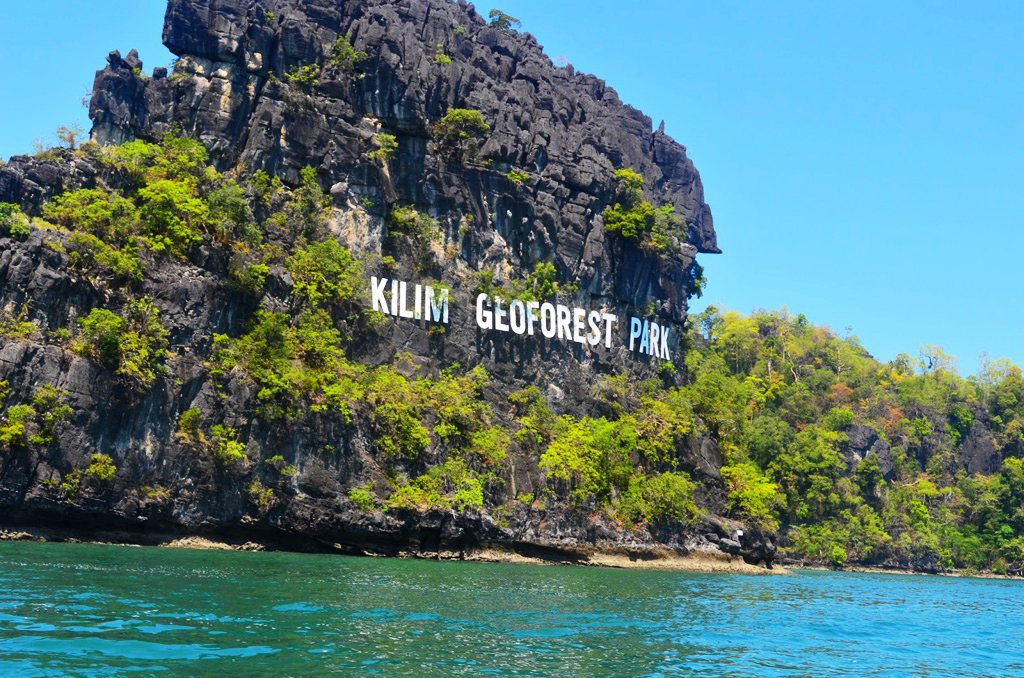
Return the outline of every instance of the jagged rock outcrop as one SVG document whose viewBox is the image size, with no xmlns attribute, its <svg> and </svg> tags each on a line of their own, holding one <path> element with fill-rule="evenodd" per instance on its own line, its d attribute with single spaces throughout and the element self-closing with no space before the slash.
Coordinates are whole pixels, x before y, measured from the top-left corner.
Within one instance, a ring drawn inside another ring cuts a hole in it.
<svg viewBox="0 0 1024 678">
<path fill-rule="evenodd" d="M 890 444 L 879 435 L 873 428 L 860 424 L 854 424 L 846 432 L 848 438 L 843 447 L 847 465 L 850 470 L 855 470 L 858 464 L 870 454 L 876 455 L 881 475 L 887 480 L 891 480 L 894 464 L 892 452 Z"/>
<path fill-rule="evenodd" d="M 484 332 L 474 327 L 469 300 L 478 272 L 491 271 L 499 282 L 520 279 L 539 262 L 553 262 L 567 302 L 617 313 L 649 316 L 671 329 L 674 356 L 698 272 L 696 253 L 719 251 L 699 176 L 682 148 L 597 78 L 554 66 L 531 35 L 489 27 L 470 5 L 436 0 L 342 2 L 326 0 L 169 0 L 163 41 L 179 58 L 171 73 L 160 67 L 147 77 L 137 54 L 111 52 L 96 78 L 90 109 L 93 139 L 104 145 L 179 133 L 202 140 L 218 169 L 248 176 L 261 169 L 293 185 L 308 165 L 332 199 L 331 230 L 342 243 L 362 255 L 381 255 L 392 207 L 409 203 L 437 218 L 444 232 L 431 275 L 453 286 L 450 330 L 440 339 L 418 324 L 390 321 L 373 341 L 353 342 L 353 358 L 379 365 L 406 351 L 430 371 L 454 363 L 486 366 L 493 378 L 486 397 L 499 404 L 522 385 L 539 385 L 558 412 L 587 413 L 590 389 L 600 376 L 625 371 L 640 379 L 654 374 L 656 365 L 620 346 L 587 350 L 575 344 Z M 111 373 L 56 341 L 0 339 L 0 379 L 9 380 L 13 399 L 26 403 L 40 383 L 68 390 L 74 415 L 59 443 L 39 454 L 5 458 L 0 469 L 0 500 L 8 523 L 72 524 L 84 529 L 111 526 L 134 532 L 241 532 L 283 542 L 304 538 L 325 548 L 386 553 L 470 549 L 493 543 L 551 549 L 564 555 L 585 544 L 613 544 L 625 549 L 706 548 L 770 564 L 775 548 L 772 539 L 715 518 L 689 530 L 634 532 L 589 511 L 521 506 L 498 522 L 486 512 L 370 513 L 356 509 L 344 490 L 381 475 L 371 451 L 372 426 L 357 411 L 353 421 L 311 412 L 289 427 L 254 416 L 255 389 L 239 377 L 218 392 L 205 361 L 214 334 L 240 335 L 261 301 L 225 288 L 226 255 L 204 244 L 186 260 L 164 259 L 149 270 L 137 293 L 152 296 L 171 338 L 171 373 L 146 393 L 129 393 Z M 106 305 L 108 292 L 71 271 L 62 241 L 35 230 L 26 240 L 0 238 L 0 308 L 23 311 L 46 332 L 68 326 L 91 308 Z M 254 459 L 284 456 L 300 473 L 275 480 L 276 504 L 255 510 L 239 475 L 204 464 L 175 433 L 179 415 L 193 406 L 236 430 Z M 43 201 L 70 189 L 116 184 L 117 178 L 86 154 L 58 150 L 39 157 L 19 157 L 0 168 L 0 198 L 36 215 Z M 606 231 L 600 214 L 616 200 L 615 168 L 633 168 L 645 178 L 644 196 L 655 205 L 671 204 L 686 221 L 686 235 L 653 252 Z M 452 162 L 431 141 L 431 128 L 452 108 L 479 109 L 491 129 L 472 162 Z M 710 511 L 724 511 L 720 452 L 714 441 L 693 434 L 678 451 L 682 468 L 701 483 L 697 497 Z M 120 471 L 114 484 L 85 484 L 81 501 L 69 504 L 43 484 L 85 465 L 97 449 L 113 455 Z M 512 465 L 511 487 L 531 492 L 541 478 L 534 459 Z M 382 163 L 367 156 L 380 133 L 393 134 L 399 143 L 394 161 Z M 333 49 L 341 37 L 358 57 L 335 63 Z M 284 270 L 271 270 L 269 286 L 287 287 L 291 282 Z M 301 67 L 316 67 L 316 81 L 295 82 Z M 412 263 L 400 260 L 397 277 L 416 278 Z M 154 488 L 175 488 L 170 497 Z"/>
<path fill-rule="evenodd" d="M 594 225 L 584 216 L 597 214 L 608 202 L 614 167 L 632 167 L 643 174 L 659 203 L 673 203 L 690 226 L 690 240 L 699 252 L 718 252 L 710 211 L 697 173 L 682 147 L 651 125 L 650 118 L 626 104 L 599 78 L 554 66 L 531 35 L 488 27 L 471 5 L 442 2 L 340 2 L 333 0 L 294 2 L 251 2 L 247 0 L 173 0 L 168 6 L 163 41 L 179 58 L 170 77 L 145 77 L 136 54 L 123 58 L 113 52 L 99 74 L 90 108 L 97 140 L 113 143 L 136 137 L 153 139 L 176 125 L 204 140 L 222 168 L 239 164 L 295 178 L 300 167 L 314 165 L 326 182 L 347 181 L 353 197 L 379 197 L 378 169 L 362 155 L 378 128 L 399 133 L 402 176 L 394 180 L 401 200 L 426 204 L 463 187 L 468 177 L 416 176 L 424 161 L 429 126 L 453 107 L 478 108 L 492 127 L 480 156 L 500 169 L 525 168 L 532 174 L 525 201 L 499 184 L 488 186 L 495 195 L 477 195 L 479 217 L 503 231 L 514 225 L 519 237 L 558 235 L 562 241 L 570 231 L 583 241 Z M 354 49 L 366 53 L 354 72 L 324 66 L 320 83 L 303 97 L 283 82 L 290 68 L 330 63 L 332 47 L 339 36 L 348 36 Z M 506 221 L 503 207 L 515 208 L 520 202 L 530 229 Z M 452 60 L 447 65 L 434 61 L 438 45 Z M 581 257 L 565 255 L 567 267 Z M 476 180 L 488 183 L 489 175 L 483 172 Z"/>
<path fill-rule="evenodd" d="M 470 286 L 476 271 L 492 270 L 499 281 L 521 278 L 542 260 L 555 263 L 560 280 L 578 285 L 580 305 L 609 309 L 622 319 L 650 310 L 672 331 L 670 343 L 675 354 L 697 272 L 695 254 L 718 251 L 709 207 L 704 202 L 700 178 L 684 151 L 640 112 L 620 102 L 614 91 L 596 77 L 554 66 L 531 35 L 488 27 L 471 6 L 445 2 L 274 2 L 174 0 L 168 4 L 163 40 L 179 58 L 169 77 L 162 68 L 147 77 L 136 53 L 109 55 L 107 67 L 98 72 L 90 108 L 94 139 L 106 144 L 135 138 L 158 140 L 166 131 L 179 130 L 203 140 L 220 169 L 265 170 L 295 182 L 300 168 L 312 165 L 340 208 L 364 208 L 369 217 L 342 237 L 349 247 L 380 252 L 388 210 L 395 204 L 413 204 L 440 218 L 448 230 L 446 243 L 461 248 L 459 260 L 437 274 L 457 289 Z M 642 369 L 646 361 L 623 350 L 583 351 L 560 345 L 545 346 L 466 334 L 449 340 L 449 359 L 472 364 L 479 353 L 488 354 L 491 366 L 519 365 L 501 376 L 560 386 L 577 382 L 575 364 L 584 363 L 586 373 Z M 642 174 L 653 204 L 672 204 L 688 225 L 688 240 L 655 255 L 606 234 L 600 214 L 615 198 L 614 168 L 631 167 Z M 51 161 L 16 159 L 0 172 L 0 199 L 36 208 L 44 197 L 91 183 L 93 177 L 81 161 L 62 171 Z M 478 108 L 492 128 L 475 164 L 453 166 L 428 153 L 430 128 L 452 107 Z M 365 156 L 381 130 L 398 136 L 398 154 L 389 171 Z M 367 55 L 350 69 L 329 67 L 337 37 L 348 36 L 354 49 Z M 426 353 L 427 333 L 397 326 L 391 344 L 408 344 L 414 354 Z M 316 87 L 300 88 L 286 83 L 288 70 L 306 65 L 322 68 Z M 504 176 L 509 169 L 525 170 L 529 178 L 519 186 Z M 452 57 L 449 64 L 435 63 L 437 46 Z M 454 328 L 469 328 L 465 315 L 452 319 Z M 471 223 L 472 238 L 457 237 Z"/>
<path fill-rule="evenodd" d="M 434 216 L 469 215 L 480 228 L 482 240 L 469 257 L 469 266 L 508 275 L 542 260 L 554 260 L 562 278 L 577 281 L 582 289 L 617 306 L 658 300 L 661 314 L 678 324 L 685 316 L 689 277 L 696 251 L 717 252 L 713 224 L 698 175 L 684 151 L 640 112 L 620 102 L 614 91 L 597 78 L 554 66 L 531 35 L 488 27 L 470 6 L 443 2 L 271 2 L 181 0 L 168 3 L 164 41 L 179 58 L 170 77 L 145 78 L 135 55 L 122 59 L 115 52 L 97 78 L 91 109 L 95 137 L 103 143 L 135 138 L 155 139 L 175 126 L 203 140 L 221 168 L 263 169 L 294 181 L 301 167 L 312 165 L 340 203 L 355 205 L 371 201 L 378 209 L 396 201 L 427 207 Z M 672 204 L 689 225 L 689 238 L 668 257 L 642 257 L 636 249 L 618 249 L 608 242 L 599 214 L 614 198 L 613 169 L 628 166 L 642 173 L 656 204 Z M 492 129 L 475 165 L 456 168 L 428 156 L 429 128 L 452 107 L 479 109 Z M 380 130 L 395 134 L 399 143 L 394 175 L 382 182 L 380 167 L 365 155 Z M 350 69 L 329 66 L 338 36 L 348 36 L 354 49 L 367 55 Z M 305 92 L 286 83 L 290 70 L 311 65 L 322 68 L 319 83 Z M 502 176 L 510 169 L 524 169 L 530 177 L 519 187 Z M 446 65 L 434 61 L 438 47 L 452 59 Z M 384 184 L 393 184 L 394 199 L 388 197 Z"/>
</svg>

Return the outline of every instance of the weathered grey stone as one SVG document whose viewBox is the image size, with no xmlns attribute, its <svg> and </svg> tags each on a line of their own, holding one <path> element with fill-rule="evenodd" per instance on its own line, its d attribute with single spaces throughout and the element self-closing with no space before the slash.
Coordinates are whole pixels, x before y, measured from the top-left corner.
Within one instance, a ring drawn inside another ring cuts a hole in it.
<svg viewBox="0 0 1024 678">
<path fill-rule="evenodd" d="M 877 455 L 879 467 L 886 481 L 891 480 L 894 462 L 891 447 L 873 428 L 860 424 L 854 424 L 846 431 L 848 439 L 843 448 L 845 459 L 850 470 L 855 470 L 857 466 L 868 454 L 873 453 Z"/>
<path fill-rule="evenodd" d="M 102 144 L 158 139 L 173 128 L 202 141 L 220 169 L 267 170 L 294 185 L 302 168 L 311 165 L 334 200 L 331 231 L 356 253 L 380 253 L 387 234 L 386 214 L 396 204 L 413 204 L 440 220 L 444 233 L 429 274 L 452 284 L 457 298 L 468 299 L 478 271 L 492 270 L 500 282 L 522 277 L 541 261 L 554 262 L 560 282 L 578 286 L 562 302 L 616 311 L 622 324 L 653 307 L 656 320 L 673 330 L 673 346 L 682 334 L 697 252 L 717 252 L 714 229 L 697 172 L 681 147 L 594 76 L 554 66 L 531 35 L 489 28 L 471 5 L 440 0 L 274 0 L 169 0 L 163 40 L 179 58 L 170 76 L 162 68 L 146 79 L 137 52 L 111 52 L 97 76 L 90 106 L 94 139 Z M 328 414 L 308 413 L 289 427 L 255 416 L 256 388 L 241 374 L 227 375 L 222 392 L 215 389 L 204 361 L 215 333 L 239 336 L 261 300 L 227 289 L 225 253 L 203 246 L 186 261 L 153 258 L 132 295 L 152 297 L 170 334 L 169 373 L 145 393 L 126 392 L 113 374 L 62 346 L 35 340 L 0 343 L 0 379 L 9 379 L 14 400 L 25 402 L 40 383 L 67 389 L 76 414 L 52 449 L 0 459 L 0 507 L 7 522 L 56 522 L 84 529 L 119 527 L 139 532 L 220 530 L 362 552 L 438 552 L 501 543 L 557 559 L 579 561 L 581 545 L 609 543 L 638 550 L 719 543 L 745 558 L 770 561 L 775 553 L 770 539 L 735 540 L 736 523 L 722 519 L 691 530 L 663 527 L 630 532 L 591 507 L 516 505 L 502 528 L 487 513 L 362 513 L 346 496 L 347 488 L 367 482 L 386 488 L 388 480 L 370 452 L 373 427 L 366 412 L 356 411 L 351 422 Z M 507 395 L 529 384 L 540 386 L 558 412 L 584 413 L 590 388 L 600 375 L 627 370 L 639 378 L 653 375 L 655 366 L 620 347 L 589 351 L 563 342 L 521 338 L 475 330 L 471 304 L 453 303 L 449 331 L 439 339 L 413 323 L 391 321 L 377 339 L 351 338 L 350 355 L 369 365 L 390 360 L 399 349 L 430 370 L 458 361 L 466 368 L 483 362 L 494 378 L 486 393 L 500 421 L 508 421 Z M 92 308 L 109 304 L 107 289 L 68 267 L 67 234 L 36 231 L 24 241 L 0 237 L 0 306 L 21 309 L 45 330 L 67 327 Z M 601 214 L 615 198 L 613 171 L 630 166 L 645 176 L 647 198 L 657 205 L 671 203 L 689 224 L 689 241 L 650 253 L 604 230 Z M 59 150 L 43 156 L 15 158 L 0 168 L 0 198 L 37 215 L 44 200 L 65 191 L 119 180 L 87 153 Z M 218 422 L 236 428 L 254 465 L 234 472 L 218 468 L 175 432 L 180 414 L 193 406 L 201 409 L 206 427 Z M 463 165 L 446 161 L 431 142 L 431 127 L 452 107 L 478 108 L 492 128 L 475 161 Z M 701 480 L 698 499 L 712 511 L 724 511 L 720 450 L 713 441 L 694 435 L 677 453 L 681 467 Z M 97 450 L 112 456 L 120 471 L 110 487 L 86 480 L 79 500 L 62 503 L 46 482 L 83 467 Z M 343 34 L 369 56 L 350 73 L 329 64 L 332 45 Z M 516 458 L 509 479 L 520 493 L 541 488 L 536 459 Z M 255 512 L 244 488 L 257 476 L 272 486 L 280 502 L 264 515 Z M 366 157 L 380 131 L 397 135 L 399 153 L 386 169 Z M 271 269 L 265 303 L 280 310 L 291 279 L 280 265 Z M 321 67 L 320 81 L 307 92 L 287 82 L 288 69 L 311 64 Z M 279 454 L 300 470 L 295 479 L 274 478 L 258 461 Z M 413 279 L 412 252 L 402 251 L 399 276 Z M 512 168 L 529 174 L 519 186 L 504 176 Z M 438 44 L 453 58 L 447 66 L 433 59 Z M 141 488 L 172 488 L 169 499 Z"/>
</svg>

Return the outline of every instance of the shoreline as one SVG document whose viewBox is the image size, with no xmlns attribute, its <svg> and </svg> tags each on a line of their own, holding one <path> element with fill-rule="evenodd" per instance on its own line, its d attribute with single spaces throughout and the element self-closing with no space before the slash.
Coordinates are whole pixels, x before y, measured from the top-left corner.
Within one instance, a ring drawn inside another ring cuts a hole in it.
<svg viewBox="0 0 1024 678">
<path fill-rule="evenodd" d="M 908 569 L 873 566 L 854 565 L 840 568 L 835 568 L 824 565 L 790 563 L 785 563 L 785 567 L 791 570 L 822 571 L 831 572 L 848 572 L 868 574 L 885 574 L 909 576 L 929 576 L 959 578 L 991 579 L 1017 581 L 1024 581 L 1024 577 L 1018 575 L 1000 574 L 990 572 L 959 570 L 950 570 L 939 572 L 931 572 Z"/>
<path fill-rule="evenodd" d="M 666 547 L 636 550 L 620 546 L 590 545 L 554 548 L 532 544 L 486 544 L 474 549 L 413 552 L 402 550 L 392 553 L 376 553 L 337 544 L 330 548 L 310 539 L 308 549 L 290 548 L 265 541 L 247 540 L 229 540 L 212 535 L 194 534 L 149 534 L 141 540 L 137 534 L 117 531 L 87 535 L 49 528 L 20 527 L 13 529 L 0 528 L 0 542 L 11 541 L 96 544 L 118 546 L 144 546 L 181 549 L 256 552 L 273 551 L 446 561 L 635 569 L 682 572 L 742 574 L 767 576 L 790 574 L 787 568 L 777 565 L 770 569 L 760 565 L 750 565 L 741 558 L 716 551 L 694 551 L 684 554 Z"/>
<path fill-rule="evenodd" d="M 900 568 L 858 565 L 835 568 L 827 565 L 786 561 L 778 562 L 770 569 L 762 565 L 750 565 L 741 558 L 712 550 L 683 553 L 664 546 L 639 550 L 613 544 L 602 545 L 554 546 L 529 543 L 492 543 L 465 550 L 443 549 L 432 551 L 399 550 L 386 553 L 365 550 L 353 545 L 332 544 L 328 545 L 311 538 L 290 540 L 291 544 L 302 544 L 307 548 L 298 548 L 269 540 L 232 539 L 210 534 L 139 533 L 113 530 L 109 532 L 76 533 L 70 530 L 40 527 L 0 528 L 0 542 L 15 541 L 86 544 L 248 552 L 278 552 L 462 562 L 588 567 L 698 573 L 739 574 L 766 576 L 791 574 L 795 571 L 844 572 L 914 576 L 930 576 L 1021 581 L 1024 577 L 1018 575 L 958 570 L 931 572 Z"/>
<path fill-rule="evenodd" d="M 738 557 L 730 557 L 719 552 L 692 552 L 685 554 L 675 552 L 669 549 L 658 549 L 640 554 L 619 548 L 582 547 L 577 550 L 587 559 L 569 562 L 524 555 L 507 546 L 492 545 L 470 553 L 459 559 L 470 562 L 552 565 L 570 565 L 574 566 L 702 573 L 748 574 L 761 576 L 784 575 L 789 573 L 786 568 L 776 565 L 771 569 L 758 565 L 750 565 Z"/>
</svg>

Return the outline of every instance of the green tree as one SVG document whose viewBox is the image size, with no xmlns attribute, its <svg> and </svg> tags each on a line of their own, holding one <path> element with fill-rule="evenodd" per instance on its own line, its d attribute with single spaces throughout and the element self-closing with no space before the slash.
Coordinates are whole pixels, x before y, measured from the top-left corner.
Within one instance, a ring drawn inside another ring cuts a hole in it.
<svg viewBox="0 0 1024 678">
<path fill-rule="evenodd" d="M 80 320 L 82 330 L 81 343 L 78 349 L 82 354 L 95 360 L 108 369 L 115 370 L 119 367 L 122 355 L 121 346 L 121 338 L 127 327 L 127 321 L 117 314 L 107 309 L 96 308 L 91 310 L 87 316 Z"/>
<path fill-rule="evenodd" d="M 150 387 L 158 374 L 164 371 L 162 363 L 167 353 L 168 333 L 159 320 L 159 312 L 149 298 L 130 301 L 127 305 L 125 316 L 121 316 L 107 309 L 93 308 L 86 317 L 80 319 L 81 333 L 76 342 L 76 348 L 82 355 L 95 360 L 108 369 L 114 371 L 130 385 L 143 390 Z"/>
<path fill-rule="evenodd" d="M 381 163 L 386 163 L 393 159 L 398 148 L 398 144 L 396 136 L 389 133 L 382 132 L 374 136 L 375 149 L 367 153 L 367 157 Z"/>
<path fill-rule="evenodd" d="M 331 65 L 350 75 L 354 73 L 358 64 L 370 56 L 364 51 L 357 51 L 352 44 L 350 34 L 339 35 L 331 49 Z"/>
<path fill-rule="evenodd" d="M 0 235 L 5 235 L 16 238 L 23 238 L 28 236 L 30 232 L 29 221 L 27 217 L 22 213 L 18 205 L 11 203 L 0 202 Z"/>
<path fill-rule="evenodd" d="M 478 142 L 484 138 L 490 131 L 490 127 L 479 110 L 454 108 L 449 110 L 432 128 L 433 138 L 439 153 L 448 160 L 463 162 L 475 158 L 478 151 Z"/>
<path fill-rule="evenodd" d="M 25 404 L 10 406 L 0 419 L 0 446 L 9 449 L 14 449 L 27 447 L 29 442 L 29 426 L 36 416 L 36 411 L 32 406 Z"/>
<path fill-rule="evenodd" d="M 262 235 L 252 222 L 251 212 L 243 188 L 233 180 L 226 180 L 209 194 L 207 201 L 209 211 L 208 230 L 217 243 L 226 244 L 237 238 L 249 244 L 258 244 Z"/>
<path fill-rule="evenodd" d="M 30 439 L 31 443 L 45 447 L 54 442 L 56 431 L 61 424 L 69 420 L 73 414 L 73 408 L 66 403 L 70 392 L 51 385 L 43 385 L 35 390 L 32 401 L 33 407 L 36 413 L 37 431 Z"/>
<path fill-rule="evenodd" d="M 695 486 L 687 474 L 679 472 L 667 472 L 649 477 L 635 475 L 631 478 L 619 504 L 618 513 L 630 523 L 650 523 L 691 525 L 703 514 L 693 499 Z"/>
<path fill-rule="evenodd" d="M 91 234 L 110 244 L 121 245 L 127 243 L 129 236 L 138 232 L 140 215 L 138 209 L 132 201 L 117 193 L 99 188 L 95 189 L 81 189 L 58 196 L 43 205 L 43 215 L 47 220 L 74 230 L 81 230 Z"/>
<path fill-rule="evenodd" d="M 499 30 L 513 30 L 518 29 L 521 25 L 520 20 L 497 9 L 491 9 L 488 14 L 490 26 Z"/>
<path fill-rule="evenodd" d="M 555 426 L 553 439 L 541 456 L 539 465 L 549 481 L 567 493 L 572 501 L 580 503 L 594 497 L 599 501 L 605 501 L 609 497 L 613 487 L 626 488 L 633 468 L 631 455 L 637 448 L 637 436 L 635 426 L 631 421 L 610 421 L 604 418 L 597 419 L 585 418 L 576 420 L 564 415 Z"/>
<path fill-rule="evenodd" d="M 100 453 L 96 453 L 91 456 L 90 463 L 83 473 L 85 477 L 90 478 L 101 483 L 109 483 L 114 479 L 117 469 L 113 462 L 112 458 L 108 455 Z"/>
<path fill-rule="evenodd" d="M 222 468 L 230 468 L 238 466 L 244 466 L 247 462 L 249 457 L 245 454 L 246 444 L 237 440 L 237 431 L 233 428 L 216 423 L 211 430 L 211 439 L 213 458 L 216 464 Z"/>
<path fill-rule="evenodd" d="M 317 85 L 320 74 L 320 67 L 315 64 L 308 64 L 304 65 L 294 65 L 284 73 L 285 81 L 302 89 L 308 91 Z"/>
<path fill-rule="evenodd" d="M 433 507 L 450 508 L 457 510 L 478 509 L 483 506 L 483 483 L 477 474 L 467 467 L 463 459 L 451 458 L 433 468 L 411 481 L 400 485 L 385 502 L 391 508 L 411 510 L 425 510 Z"/>
<path fill-rule="evenodd" d="M 674 214 L 674 206 L 669 204 L 656 208 L 649 202 L 643 199 L 642 191 L 644 180 L 642 176 L 630 167 L 614 171 L 618 183 L 617 201 L 602 213 L 605 229 L 610 232 L 621 234 L 624 238 L 638 242 L 643 248 L 653 250 L 662 250 L 669 246 L 671 236 L 685 241 L 685 221 Z"/>
<path fill-rule="evenodd" d="M 140 213 L 146 234 L 152 239 L 154 251 L 161 251 L 165 249 L 176 256 L 184 257 L 193 245 L 202 242 L 201 232 L 207 228 L 210 216 L 210 209 L 206 202 L 197 196 L 194 188 L 185 182 L 167 179 L 149 182 L 138 194 L 141 204 Z"/>
<path fill-rule="evenodd" d="M 339 304 L 353 304 L 364 285 L 362 262 L 354 257 L 347 249 L 334 239 L 329 239 L 297 250 L 287 263 L 287 267 L 292 276 L 294 283 L 293 293 L 315 307 L 326 303 Z"/>
<path fill-rule="evenodd" d="M 728 499 L 729 509 L 736 517 L 768 530 L 773 531 L 778 530 L 780 523 L 779 511 L 786 507 L 786 498 L 777 484 L 769 480 L 756 465 L 748 462 L 737 463 L 721 467 L 721 474 L 726 483 L 729 492 Z"/>
<path fill-rule="evenodd" d="M 782 487 L 786 495 L 788 505 L 793 515 L 800 520 L 811 520 L 823 518 L 841 506 L 842 498 L 836 488 L 836 482 L 842 474 L 845 466 L 837 446 L 842 439 L 840 434 L 833 433 L 812 425 L 807 427 L 795 436 L 792 448 L 772 462 L 770 466 L 771 475 Z"/>
</svg>

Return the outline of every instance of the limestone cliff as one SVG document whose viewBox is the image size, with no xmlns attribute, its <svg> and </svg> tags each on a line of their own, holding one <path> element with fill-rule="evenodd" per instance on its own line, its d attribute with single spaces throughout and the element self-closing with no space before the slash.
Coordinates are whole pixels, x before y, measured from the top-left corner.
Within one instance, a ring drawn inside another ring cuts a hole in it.
<svg viewBox="0 0 1024 678">
<path fill-rule="evenodd" d="M 90 108 L 94 142 L 159 141 L 167 132 L 200 140 L 217 170 L 242 179 L 263 171 L 294 187 L 307 166 L 331 200 L 326 220 L 330 235 L 373 266 L 387 259 L 393 277 L 437 279 L 452 288 L 451 323 L 443 337 L 418 324 L 391 319 L 368 335 L 342 322 L 350 355 L 364 366 L 390 364 L 401 351 L 426 375 L 457 363 L 464 370 L 481 364 L 491 377 L 483 394 L 499 422 L 512 422 L 507 397 L 525 386 L 538 386 L 555 413 L 594 414 L 596 383 L 619 372 L 636 382 L 658 374 L 658 365 L 618 344 L 609 349 L 482 331 L 473 324 L 471 299 L 484 271 L 496 285 L 519 282 L 540 263 L 553 264 L 562 302 L 651 318 L 670 329 L 674 370 L 660 372 L 666 382 L 684 380 L 681 356 L 687 305 L 700 274 L 695 255 L 719 251 L 698 173 L 680 146 L 596 77 L 554 65 L 530 34 L 488 25 L 469 4 L 433 0 L 381 1 L 302 0 L 169 0 L 163 41 L 179 60 L 147 75 L 136 53 L 111 53 L 96 77 Z M 240 374 L 219 385 L 209 368 L 213 335 L 241 336 L 259 308 L 282 309 L 294 281 L 285 266 L 272 265 L 263 295 L 242 294 L 225 283 L 231 257 L 212 240 L 192 248 L 184 258 L 152 258 L 143 279 L 120 291 L 69 268 L 68 236 L 36 229 L 25 239 L 0 236 L 0 306 L 41 328 L 39 333 L 0 339 L 0 379 L 8 380 L 12 401 L 28 402 L 41 384 L 66 390 L 74 413 L 55 442 L 4 456 L 0 473 L 0 521 L 151 532 L 220 532 L 354 551 L 469 549 L 488 544 L 566 552 L 597 543 L 644 551 L 661 548 L 719 550 L 770 560 L 773 546 L 750 533 L 743 547 L 733 539 L 737 525 L 713 516 L 725 510 L 715 441 L 692 434 L 676 441 L 672 463 L 698 481 L 698 500 L 711 517 L 695 526 L 628 529 L 586 506 L 516 504 L 516 493 L 544 488 L 536 457 L 513 445 L 502 482 L 480 511 L 365 511 L 355 506 L 346 491 L 369 483 L 384 487 L 395 472 L 412 474 L 445 457 L 445 442 L 435 436 L 419 466 L 388 468 L 375 447 L 373 417 L 357 405 L 351 419 L 308 411 L 286 423 L 258 415 L 254 384 Z M 169 333 L 168 373 L 145 392 L 130 391 L 104 366 L 46 338 L 98 307 L 123 307 L 129 297 L 151 297 Z M 38 157 L 19 157 L 0 167 L 0 202 L 15 203 L 32 216 L 51 198 L 79 188 L 117 188 L 125 179 L 88 153 L 60 149 Z M 670 205 L 685 225 L 658 248 L 644 247 L 606 229 L 602 215 L 621 195 L 614 170 L 629 167 L 643 177 L 643 198 L 655 206 Z M 205 427 L 217 421 L 235 430 L 253 464 L 229 472 L 202 465 L 177 431 L 183 411 L 200 410 Z M 452 108 L 479 110 L 490 129 L 472 156 L 454 159 L 440 147 L 432 130 Z M 394 209 L 412 205 L 440 225 L 426 266 L 407 249 L 390 250 Z M 83 467 L 98 449 L 110 455 L 119 469 L 114 486 L 88 487 L 72 501 L 54 489 L 58 480 Z M 293 477 L 272 477 L 260 461 L 279 456 L 297 470 Z M 277 492 L 270 508 L 245 490 L 255 479 Z M 383 135 L 393 135 L 398 147 L 386 162 L 372 156 Z M 169 488 L 169 496 L 142 492 L 140 487 Z M 491 509 L 506 507 L 497 523 Z"/>
</svg>

